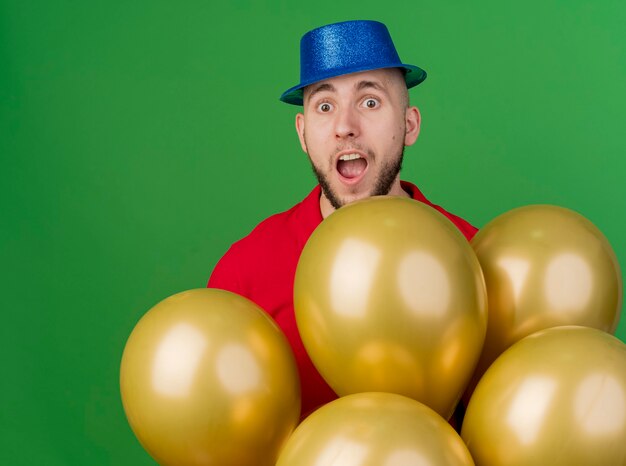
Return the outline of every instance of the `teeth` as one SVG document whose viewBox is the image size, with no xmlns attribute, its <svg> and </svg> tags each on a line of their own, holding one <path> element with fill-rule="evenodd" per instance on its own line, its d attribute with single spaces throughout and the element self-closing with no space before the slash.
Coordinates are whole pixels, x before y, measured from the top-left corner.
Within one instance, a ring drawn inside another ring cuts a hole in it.
<svg viewBox="0 0 626 466">
<path fill-rule="evenodd" d="M 362 157 L 358 154 L 354 153 L 352 154 L 347 154 L 343 155 L 338 159 L 344 161 L 354 160 Z"/>
</svg>

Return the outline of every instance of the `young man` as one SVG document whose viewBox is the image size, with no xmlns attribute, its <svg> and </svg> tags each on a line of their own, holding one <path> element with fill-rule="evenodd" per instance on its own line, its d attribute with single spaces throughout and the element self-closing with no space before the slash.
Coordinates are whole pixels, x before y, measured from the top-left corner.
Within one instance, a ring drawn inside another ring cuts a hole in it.
<svg viewBox="0 0 626 466">
<path fill-rule="evenodd" d="M 345 204 L 374 195 L 391 195 L 409 197 L 432 206 L 448 217 L 469 240 L 476 232 L 475 228 L 462 219 L 429 202 L 415 185 L 399 179 L 404 147 L 415 143 L 420 129 L 420 115 L 417 107 L 409 106 L 408 89 L 425 80 L 426 73 L 417 66 L 402 64 L 387 29 L 383 24 L 371 21 L 351 21 L 324 26 L 309 32 L 301 39 L 301 83 L 282 94 L 281 101 L 303 107 L 303 112 L 296 115 L 296 128 L 302 148 L 309 158 L 319 183 L 304 200 L 289 210 L 266 219 L 247 236 L 233 245 L 216 266 L 207 286 L 235 292 L 255 302 L 271 315 L 287 336 L 296 357 L 302 386 L 302 416 L 337 397 L 315 369 L 303 346 L 296 325 L 293 304 L 293 286 L 296 267 L 303 247 L 315 228 L 331 213 Z"/>
</svg>

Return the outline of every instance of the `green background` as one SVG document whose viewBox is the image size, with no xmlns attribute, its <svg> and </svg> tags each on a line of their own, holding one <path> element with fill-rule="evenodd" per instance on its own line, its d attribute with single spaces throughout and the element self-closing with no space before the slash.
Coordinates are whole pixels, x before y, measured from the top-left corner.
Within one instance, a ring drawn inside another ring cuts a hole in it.
<svg viewBox="0 0 626 466">
<path fill-rule="evenodd" d="M 412 102 L 422 110 L 423 126 L 419 141 L 407 151 L 403 178 L 416 182 L 430 199 L 480 226 L 513 207 L 536 203 L 558 204 L 581 212 L 605 233 L 626 268 L 626 221 L 624 217 L 626 72 L 626 2 L 612 1 L 451 2 L 355 2 L 171 1 L 101 2 L 0 0 L 0 251 L 2 282 L 0 464 L 15 465 L 153 465 L 126 423 L 119 396 L 118 373 L 123 346 L 135 323 L 154 304 L 177 291 L 204 286 L 214 265 L 229 245 L 270 214 L 286 209 L 309 193 L 315 182 L 292 125 L 296 108 L 278 102 L 279 93 L 297 83 L 300 34 L 321 24 L 350 19 L 377 19 L 387 23 L 403 60 L 426 68 L 428 81 L 411 92 Z M 622 319 L 617 336 L 626 340 L 626 319 Z"/>
</svg>

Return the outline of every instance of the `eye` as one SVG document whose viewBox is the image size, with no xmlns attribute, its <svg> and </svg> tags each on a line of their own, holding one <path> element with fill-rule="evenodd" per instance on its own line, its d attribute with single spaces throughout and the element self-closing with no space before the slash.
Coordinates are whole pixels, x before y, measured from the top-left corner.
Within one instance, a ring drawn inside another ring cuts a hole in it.
<svg viewBox="0 0 626 466">
<path fill-rule="evenodd" d="M 324 103 L 319 104 L 317 108 L 319 109 L 317 110 L 323 113 L 327 113 L 331 111 L 333 107 L 330 103 L 326 102 L 322 102 Z"/>
<path fill-rule="evenodd" d="M 367 98 L 363 103 L 364 106 L 371 109 L 378 108 L 376 107 L 380 106 L 380 102 L 376 99 L 372 98 Z"/>
</svg>

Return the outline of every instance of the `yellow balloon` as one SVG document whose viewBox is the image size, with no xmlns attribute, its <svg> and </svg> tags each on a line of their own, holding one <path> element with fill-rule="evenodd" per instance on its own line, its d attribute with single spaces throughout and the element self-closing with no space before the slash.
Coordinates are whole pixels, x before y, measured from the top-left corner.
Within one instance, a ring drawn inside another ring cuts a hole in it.
<svg viewBox="0 0 626 466">
<path fill-rule="evenodd" d="M 587 327 L 565 326 L 540 331 L 517 342 L 501 355 L 487 371 L 478 384 L 468 406 L 461 434 L 478 466 L 510 466 L 543 465 L 560 466 L 583 465 L 626 465 L 626 345 L 607 333 Z"/>
<path fill-rule="evenodd" d="M 269 317 L 251 301 L 230 292 L 212 289 L 195 289 L 171 296 L 154 306 L 138 323 L 128 339 L 122 359 L 120 374 L 121 396 L 128 420 L 139 441 L 160 465 L 188 465 L 274 465 L 280 448 L 297 424 L 300 410 L 300 389 L 295 360 L 285 337 Z"/>
<path fill-rule="evenodd" d="M 471 243 L 477 255 L 483 271 L 487 288 L 489 307 L 488 330 L 475 381 L 497 357 L 512 344 L 523 337 L 540 330 L 561 325 L 578 325 L 596 328 L 611 333 L 616 329 L 622 302 L 622 278 L 616 255 L 604 235 L 588 220 L 581 215 L 568 209 L 547 205 L 534 205 L 515 209 L 501 215 L 490 222 L 475 236 Z"/>
<path fill-rule="evenodd" d="M 294 432 L 281 452 L 276 466 L 310 466 L 331 465 L 354 466 L 469 466 L 474 464 L 468 450 L 459 436 L 447 422 L 431 409 L 421 403 L 403 396 L 389 393 L 359 393 L 335 400 L 320 408 L 304 420 Z"/>
<path fill-rule="evenodd" d="M 322 222 L 307 242 L 297 266 L 294 289 L 294 304 L 298 328 L 306 349 L 319 372 L 340 396 L 361 392 L 376 391 L 398 393 L 424 403 L 446 418 L 450 417 L 472 373 L 479 356 L 486 329 L 486 291 L 479 264 L 469 243 L 451 222 L 434 209 L 414 200 L 385 196 L 371 198 L 342 207 Z"/>
</svg>

